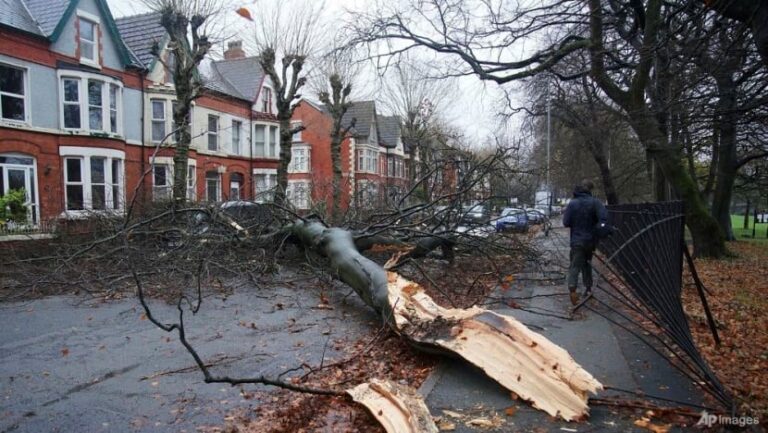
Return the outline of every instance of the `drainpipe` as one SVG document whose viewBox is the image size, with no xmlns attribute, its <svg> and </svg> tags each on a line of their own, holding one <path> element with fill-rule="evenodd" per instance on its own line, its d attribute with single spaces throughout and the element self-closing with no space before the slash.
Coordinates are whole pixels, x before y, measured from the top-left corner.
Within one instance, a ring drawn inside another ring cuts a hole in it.
<svg viewBox="0 0 768 433">
<path fill-rule="evenodd" d="M 252 103 L 249 103 L 249 162 L 249 166 L 250 168 L 248 176 L 249 176 L 249 183 L 251 187 L 249 193 L 252 197 L 255 202 L 256 197 L 254 177 L 253 170 L 253 143 L 252 139 L 253 127 L 253 110 Z"/>
<path fill-rule="evenodd" d="M 144 182 L 144 178 L 146 159 L 145 150 L 145 78 L 147 74 L 147 70 L 145 69 L 140 73 L 141 91 L 141 111 L 140 120 L 141 128 L 140 139 L 141 155 L 140 168 L 141 168 L 139 181 L 141 182 L 140 192 L 142 205 L 143 205 L 146 199 L 146 188 Z"/>
</svg>

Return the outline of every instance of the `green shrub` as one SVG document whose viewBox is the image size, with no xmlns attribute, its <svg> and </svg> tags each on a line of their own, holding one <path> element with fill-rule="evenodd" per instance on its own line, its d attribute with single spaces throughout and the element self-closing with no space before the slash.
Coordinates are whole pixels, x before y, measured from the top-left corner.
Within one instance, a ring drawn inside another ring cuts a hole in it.
<svg viewBox="0 0 768 433">
<path fill-rule="evenodd" d="M 6 195 L 0 196 L 0 225 L 10 221 L 21 223 L 26 222 L 27 218 L 26 193 L 24 189 L 18 189 L 16 190 L 12 190 L 8 193 Z"/>
</svg>

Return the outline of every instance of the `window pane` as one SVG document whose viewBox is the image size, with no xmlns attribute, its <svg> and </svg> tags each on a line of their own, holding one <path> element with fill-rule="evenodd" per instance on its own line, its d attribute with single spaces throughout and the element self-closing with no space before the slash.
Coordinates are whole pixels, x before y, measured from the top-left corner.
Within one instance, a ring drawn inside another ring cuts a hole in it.
<svg viewBox="0 0 768 433">
<path fill-rule="evenodd" d="M 165 119 L 165 106 L 164 101 L 152 100 L 151 105 L 152 103 L 152 119 Z"/>
<path fill-rule="evenodd" d="M 115 85 L 110 85 L 110 108 L 113 109 L 117 110 L 117 99 L 118 87 Z"/>
<path fill-rule="evenodd" d="M 93 157 L 90 159 L 91 177 L 91 183 L 105 183 L 105 164 L 106 158 L 101 158 Z"/>
<path fill-rule="evenodd" d="M 69 158 L 65 160 L 66 162 L 66 182 L 82 182 L 81 169 L 81 160 L 79 159 Z"/>
<path fill-rule="evenodd" d="M 208 135 L 208 150 L 218 150 L 217 141 L 217 135 L 210 133 Z"/>
<path fill-rule="evenodd" d="M 79 18 L 80 26 L 80 37 L 89 41 L 95 41 L 95 24 L 92 22 L 82 18 Z"/>
<path fill-rule="evenodd" d="M 217 132 L 218 130 L 218 117 L 209 115 L 208 118 L 208 130 L 211 132 Z"/>
<path fill-rule="evenodd" d="M 164 139 L 166 135 L 165 126 L 165 121 L 152 121 L 152 140 L 155 142 L 160 142 Z"/>
<path fill-rule="evenodd" d="M 89 128 L 93 130 L 102 130 L 102 112 L 101 108 L 89 107 Z"/>
<path fill-rule="evenodd" d="M 117 133 L 117 113 L 115 110 L 111 110 L 110 113 L 110 131 L 113 133 Z"/>
<path fill-rule="evenodd" d="M 25 120 L 24 99 L 7 95 L 2 95 L 1 97 L 2 105 L 1 109 L 2 111 L 2 117 L 6 119 L 17 120 L 21 121 Z"/>
<path fill-rule="evenodd" d="M 120 183 L 119 182 L 121 169 L 121 160 L 116 159 L 112 159 L 112 164 L 111 183 L 116 184 Z"/>
<path fill-rule="evenodd" d="M 260 125 L 256 125 L 254 131 L 254 154 L 257 156 L 265 156 L 265 127 Z"/>
<path fill-rule="evenodd" d="M 155 186 L 164 186 L 168 185 L 167 183 L 167 179 L 166 166 L 162 165 L 154 165 L 154 182 Z"/>
<path fill-rule="evenodd" d="M 270 130 L 270 149 L 268 157 L 269 156 L 276 157 L 277 155 L 277 145 L 278 147 L 277 138 L 278 134 L 277 133 L 277 128 L 275 127 L 271 127 Z"/>
<path fill-rule="evenodd" d="M 105 196 L 105 185 L 92 185 L 91 189 L 92 197 L 91 196 L 92 202 L 92 209 L 98 210 L 102 210 L 106 208 L 105 203 L 106 203 Z"/>
<path fill-rule="evenodd" d="M 80 109 L 79 105 L 64 105 L 64 124 L 65 128 L 80 128 Z"/>
<path fill-rule="evenodd" d="M 67 210 L 83 210 L 83 189 L 82 185 L 67 185 L 66 188 L 67 202 L 66 206 Z"/>
<path fill-rule="evenodd" d="M 113 209 L 120 209 L 121 207 L 121 199 L 119 186 L 113 184 L 112 189 L 113 205 Z"/>
<path fill-rule="evenodd" d="M 94 44 L 89 42 L 82 42 L 81 45 L 81 58 L 84 58 L 92 60 L 95 58 L 94 55 Z"/>
<path fill-rule="evenodd" d="M 79 102 L 79 97 L 78 80 L 72 79 L 64 79 L 64 100 L 68 102 Z"/>
<path fill-rule="evenodd" d="M 24 77 L 24 70 L 3 65 L 0 65 L 0 91 L 23 95 L 24 93 L 24 87 L 23 83 Z"/>
<path fill-rule="evenodd" d="M 99 81 L 93 80 L 88 80 L 88 96 L 89 104 L 95 106 L 102 106 L 102 93 L 103 83 Z"/>
</svg>

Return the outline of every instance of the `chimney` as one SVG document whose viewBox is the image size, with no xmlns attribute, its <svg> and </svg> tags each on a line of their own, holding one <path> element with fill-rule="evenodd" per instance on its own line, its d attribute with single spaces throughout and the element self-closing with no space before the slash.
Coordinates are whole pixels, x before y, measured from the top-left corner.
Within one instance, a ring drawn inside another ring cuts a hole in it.
<svg viewBox="0 0 768 433">
<path fill-rule="evenodd" d="M 231 41 L 227 43 L 228 48 L 224 53 L 225 60 L 229 60 L 236 59 L 245 58 L 245 52 L 242 48 L 242 40 L 234 40 L 236 41 Z"/>
</svg>

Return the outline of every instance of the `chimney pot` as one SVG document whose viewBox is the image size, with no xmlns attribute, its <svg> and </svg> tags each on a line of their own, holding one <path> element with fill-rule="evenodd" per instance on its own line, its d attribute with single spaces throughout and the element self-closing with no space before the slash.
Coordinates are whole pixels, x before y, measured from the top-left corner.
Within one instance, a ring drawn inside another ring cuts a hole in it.
<svg viewBox="0 0 768 433">
<path fill-rule="evenodd" d="M 224 53 L 224 58 L 227 60 L 245 58 L 246 54 L 242 47 L 242 40 L 236 40 L 234 41 L 229 41 L 227 45 L 227 49 Z"/>
</svg>

